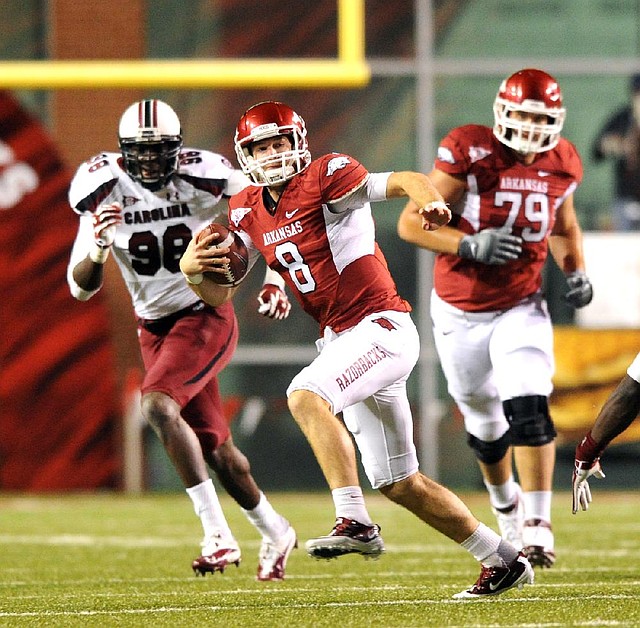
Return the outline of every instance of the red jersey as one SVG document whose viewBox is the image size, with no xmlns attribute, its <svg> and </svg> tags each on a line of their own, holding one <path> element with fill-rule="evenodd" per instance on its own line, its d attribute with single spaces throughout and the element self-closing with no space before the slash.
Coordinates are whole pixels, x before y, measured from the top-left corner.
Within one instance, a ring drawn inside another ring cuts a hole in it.
<svg viewBox="0 0 640 628">
<path fill-rule="evenodd" d="M 329 203 L 344 198 L 365 185 L 369 172 L 351 156 L 333 153 L 315 160 L 304 170 L 287 183 L 277 204 L 273 208 L 267 189 L 252 185 L 232 197 L 229 202 L 229 225 L 251 240 L 250 245 L 261 253 L 269 267 L 281 274 L 303 309 L 319 323 L 321 333 L 327 325 L 336 333 L 349 328 L 371 313 L 387 310 L 410 311 L 410 305 L 399 296 L 385 259 L 375 240 L 374 224 L 369 203 L 359 202 L 339 213 Z"/>
<path fill-rule="evenodd" d="M 507 148 L 494 136 L 491 128 L 478 125 L 466 125 L 452 130 L 440 143 L 435 164 L 436 168 L 453 176 L 466 178 L 467 191 L 460 203 L 452 209 L 451 225 L 470 235 L 488 228 L 505 228 L 523 239 L 521 257 L 502 265 L 488 265 L 449 254 L 437 254 L 434 268 L 434 286 L 437 294 L 449 304 L 466 311 L 486 311 L 508 309 L 540 288 L 542 281 L 542 271 L 548 252 L 548 238 L 554 226 L 558 207 L 577 187 L 582 180 L 583 170 L 580 157 L 574 145 L 563 137 L 554 149 L 538 154 L 532 165 L 527 166 L 517 160 L 512 150 Z"/>
</svg>

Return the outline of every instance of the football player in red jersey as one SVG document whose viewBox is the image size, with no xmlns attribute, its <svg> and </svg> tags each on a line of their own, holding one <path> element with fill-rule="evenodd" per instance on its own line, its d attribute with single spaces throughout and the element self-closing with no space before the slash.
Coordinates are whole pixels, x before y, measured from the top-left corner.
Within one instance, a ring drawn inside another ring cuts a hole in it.
<svg viewBox="0 0 640 628">
<path fill-rule="evenodd" d="M 592 497 L 588 479 L 592 477 L 602 480 L 605 476 L 600 463 L 600 458 L 611 441 L 626 430 L 637 417 L 640 412 L 640 352 L 628 368 L 626 373 L 614 391 L 610 395 L 601 409 L 593 426 L 576 447 L 572 480 L 572 511 L 574 515 L 581 509 L 586 511 L 592 501 Z"/>
<path fill-rule="evenodd" d="M 410 314 L 411 307 L 399 295 L 376 239 L 370 203 L 394 197 L 410 197 L 419 209 L 420 229 L 435 230 L 449 222 L 450 212 L 426 175 L 413 172 L 370 173 L 350 155 L 334 153 L 312 160 L 308 149 L 306 125 L 301 117 L 286 104 L 271 101 L 256 104 L 244 113 L 236 129 L 235 146 L 239 162 L 254 184 L 229 199 L 229 221 L 248 246 L 252 263 L 260 253 L 272 269 L 280 273 L 303 309 L 319 323 L 318 357 L 293 378 L 287 390 L 289 409 L 308 440 L 332 492 L 337 520 L 331 534 L 307 541 L 307 551 L 312 557 L 328 559 L 351 553 L 377 558 L 385 549 L 379 530 L 367 511 L 358 477 L 353 435 L 367 476 L 374 488 L 468 550 L 483 565 L 479 581 L 456 597 L 481 597 L 498 594 L 533 581 L 533 571 L 526 558 L 491 529 L 477 520 L 457 496 L 419 472 L 406 382 L 419 356 L 419 338 Z M 206 238 L 200 243 L 191 241 L 179 265 L 195 291 L 209 304 L 219 304 L 232 297 L 234 289 L 223 288 L 202 275 L 203 271 L 214 271 L 225 260 L 224 251 L 208 251 Z"/>
<path fill-rule="evenodd" d="M 69 263 L 67 277 L 72 296 L 85 302 L 102 288 L 104 263 L 112 253 L 131 296 L 138 323 L 138 335 L 145 371 L 141 387 L 141 412 L 158 435 L 188 494 L 204 529 L 201 555 L 191 563 L 196 575 L 223 571 L 228 564 L 240 564 L 241 553 L 220 505 L 207 465 L 213 469 L 223 486 L 262 535 L 257 578 L 261 580 L 282 580 L 287 558 L 297 542 L 295 532 L 284 517 L 276 512 L 251 475 L 249 462 L 233 442 L 218 386 L 218 376 L 235 352 L 238 335 L 237 320 L 231 303 L 214 309 L 202 302 L 186 286 L 177 263 L 188 241 L 220 213 L 219 201 L 248 185 L 249 180 L 224 157 L 209 151 L 183 147 L 180 120 L 171 107 L 162 101 L 151 99 L 134 103 L 124 111 L 119 124 L 119 152 L 102 152 L 79 167 L 70 185 L 69 202 L 80 216 L 78 231 Z M 259 311 L 270 318 L 285 318 L 290 306 L 280 276 L 270 271 L 259 297 Z"/>
<path fill-rule="evenodd" d="M 522 69 L 502 82 L 494 103 L 494 128 L 474 124 L 455 128 L 441 142 L 430 178 L 453 211 L 451 224 L 432 234 L 422 231 L 417 206 L 410 201 L 399 218 L 398 231 L 402 239 L 436 252 L 431 309 L 435 342 L 449 390 L 464 417 L 468 440 L 477 458 L 502 535 L 523 550 L 534 566 L 550 567 L 555 559 L 554 537 L 551 528 L 551 505 L 556 433 L 548 408 L 554 366 L 552 324 L 541 288 L 543 267 L 549 250 L 567 278 L 566 300 L 577 309 L 590 304 L 593 289 L 585 273 L 581 230 L 575 212 L 573 194 L 583 175 L 581 160 L 573 144 L 560 136 L 565 116 L 560 88 L 553 77 L 538 69 Z M 519 484 L 514 477 L 512 457 L 515 461 Z"/>
</svg>

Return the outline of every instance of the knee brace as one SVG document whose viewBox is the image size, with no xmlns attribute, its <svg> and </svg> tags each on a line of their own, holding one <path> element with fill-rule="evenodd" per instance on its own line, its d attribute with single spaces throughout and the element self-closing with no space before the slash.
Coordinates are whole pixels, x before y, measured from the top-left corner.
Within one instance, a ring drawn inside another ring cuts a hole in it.
<svg viewBox="0 0 640 628">
<path fill-rule="evenodd" d="M 504 458 L 511 443 L 510 429 L 505 434 L 495 441 L 490 442 L 481 440 L 471 434 L 468 434 L 467 441 L 468 445 L 472 448 L 477 459 L 486 464 L 495 464 Z"/>
<path fill-rule="evenodd" d="M 504 413 L 510 425 L 511 440 L 513 445 L 535 446 L 541 446 L 553 441 L 557 433 L 549 414 L 547 397 L 539 395 L 532 395 L 513 398 L 503 402 Z"/>
</svg>

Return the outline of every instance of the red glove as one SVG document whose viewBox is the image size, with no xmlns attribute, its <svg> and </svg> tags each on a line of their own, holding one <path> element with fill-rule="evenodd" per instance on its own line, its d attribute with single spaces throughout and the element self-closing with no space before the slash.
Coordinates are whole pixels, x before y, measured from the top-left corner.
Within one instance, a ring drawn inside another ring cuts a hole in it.
<svg viewBox="0 0 640 628">
<path fill-rule="evenodd" d="M 285 291 L 274 284 L 263 284 L 263 286 L 257 298 L 259 305 L 258 312 L 267 317 L 278 320 L 283 320 L 287 318 L 291 308 L 291 304 Z"/>
</svg>

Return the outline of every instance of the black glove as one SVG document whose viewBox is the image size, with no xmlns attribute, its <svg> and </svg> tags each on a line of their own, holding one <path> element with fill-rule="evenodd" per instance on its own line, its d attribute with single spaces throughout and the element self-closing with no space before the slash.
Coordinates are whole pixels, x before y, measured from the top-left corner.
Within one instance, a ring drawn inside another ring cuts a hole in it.
<svg viewBox="0 0 640 628">
<path fill-rule="evenodd" d="M 593 295 L 593 289 L 591 283 L 586 275 L 584 271 L 575 271 L 566 277 L 567 283 L 569 288 L 568 292 L 564 295 L 564 300 L 575 308 L 581 308 L 587 305 L 592 301 Z"/>
<path fill-rule="evenodd" d="M 497 229 L 487 229 L 474 234 L 463 237 L 459 245 L 458 256 L 491 265 L 502 265 L 519 257 L 522 252 L 522 239 L 507 232 Z"/>
</svg>

